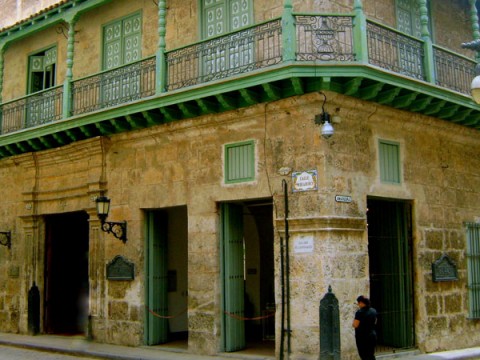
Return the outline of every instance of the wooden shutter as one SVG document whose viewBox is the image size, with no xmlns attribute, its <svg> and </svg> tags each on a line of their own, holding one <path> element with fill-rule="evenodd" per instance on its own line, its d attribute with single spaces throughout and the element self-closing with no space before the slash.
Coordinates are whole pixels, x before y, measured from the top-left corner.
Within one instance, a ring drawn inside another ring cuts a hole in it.
<svg viewBox="0 0 480 360">
<path fill-rule="evenodd" d="M 468 287 L 469 318 L 476 319 L 480 318 L 480 223 L 467 223 L 467 255 Z"/>
<path fill-rule="evenodd" d="M 400 159 L 400 146 L 398 143 L 381 140 L 379 142 L 379 158 L 380 180 L 385 183 L 399 184 L 401 182 Z"/>
<path fill-rule="evenodd" d="M 105 70 L 110 69 L 130 63 L 141 59 L 141 35 L 142 23 L 140 14 L 136 14 L 115 22 L 104 27 L 104 62 L 103 66 Z"/>
<path fill-rule="evenodd" d="M 228 29 L 226 21 L 227 21 L 227 15 L 226 0 L 203 0 L 203 22 L 204 26 L 203 33 L 203 37 L 207 39 L 226 33 Z"/>
<path fill-rule="evenodd" d="M 255 150 L 253 141 L 249 141 L 245 142 L 225 145 L 225 183 L 231 183 L 249 181 L 254 180 L 255 176 L 254 172 L 255 166 Z"/>
<path fill-rule="evenodd" d="M 230 31 L 235 31 L 253 24 L 252 17 L 252 8 L 250 0 L 230 0 Z"/>
<path fill-rule="evenodd" d="M 222 204 L 221 208 L 222 220 L 221 218 L 222 232 L 221 242 L 222 248 L 223 298 L 223 328 L 224 350 L 228 352 L 240 350 L 245 348 L 245 325 L 243 320 L 241 319 L 244 315 L 244 253 L 243 230 L 243 210 L 242 206 L 233 204 Z"/>
<path fill-rule="evenodd" d="M 168 311 L 168 306 L 167 287 L 168 283 L 167 250 L 167 219 L 166 214 L 161 213 L 149 212 L 147 219 L 147 288 L 148 303 L 147 304 L 149 310 L 147 314 L 147 327 L 146 341 L 148 345 L 152 345 L 164 343 L 168 340 L 168 320 L 155 315 L 166 316 Z"/>
<path fill-rule="evenodd" d="M 119 21 L 112 24 L 108 25 L 104 28 L 104 69 L 108 70 L 109 69 L 120 66 L 122 63 L 122 23 L 123 22 Z"/>
</svg>

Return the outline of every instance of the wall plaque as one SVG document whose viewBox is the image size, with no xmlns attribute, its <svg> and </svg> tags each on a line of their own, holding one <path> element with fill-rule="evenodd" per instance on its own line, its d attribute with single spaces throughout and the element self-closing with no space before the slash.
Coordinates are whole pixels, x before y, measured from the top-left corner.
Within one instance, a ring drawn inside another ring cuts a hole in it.
<svg viewBox="0 0 480 360">
<path fill-rule="evenodd" d="M 432 280 L 435 282 L 450 281 L 454 281 L 458 280 L 457 270 L 457 266 L 453 261 L 448 255 L 444 254 L 437 260 L 432 264 Z"/>
<path fill-rule="evenodd" d="M 317 170 L 305 170 L 307 171 L 293 172 L 292 174 L 293 192 L 305 191 L 318 190 L 318 175 Z"/>
<path fill-rule="evenodd" d="M 106 267 L 107 275 L 107 280 L 134 280 L 134 264 L 118 254 L 112 261 L 108 263 Z"/>
</svg>

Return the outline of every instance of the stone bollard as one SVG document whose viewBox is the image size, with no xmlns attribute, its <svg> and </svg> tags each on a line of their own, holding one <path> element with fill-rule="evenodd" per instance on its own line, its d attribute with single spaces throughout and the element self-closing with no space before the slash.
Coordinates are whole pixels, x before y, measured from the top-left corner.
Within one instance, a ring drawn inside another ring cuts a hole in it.
<svg viewBox="0 0 480 360">
<path fill-rule="evenodd" d="M 39 333 L 40 329 L 40 296 L 38 288 L 34 282 L 28 293 L 28 330 L 31 335 L 35 335 Z"/>
<path fill-rule="evenodd" d="M 340 360 L 340 329 L 339 306 L 338 300 L 332 292 L 331 286 L 329 286 L 328 291 L 320 302 L 319 312 L 320 324 L 320 360 Z"/>
</svg>

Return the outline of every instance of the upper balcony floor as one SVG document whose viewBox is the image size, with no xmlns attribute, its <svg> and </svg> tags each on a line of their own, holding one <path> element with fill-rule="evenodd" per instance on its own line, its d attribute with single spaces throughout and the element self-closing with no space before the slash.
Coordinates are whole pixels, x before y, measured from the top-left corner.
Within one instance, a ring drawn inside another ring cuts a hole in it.
<svg viewBox="0 0 480 360">
<path fill-rule="evenodd" d="M 0 31 L 0 157 L 51 148 L 93 136 L 110 134 L 232 109 L 324 89 L 398 108 L 421 113 L 480 129 L 480 110 L 470 99 L 470 84 L 475 74 L 475 52 L 461 48 L 461 43 L 479 38 L 477 9 L 473 0 L 437 1 L 415 0 L 363 1 L 332 1 L 329 8 L 318 8 L 315 1 L 238 0 L 192 1 L 64 0 Z"/>
</svg>

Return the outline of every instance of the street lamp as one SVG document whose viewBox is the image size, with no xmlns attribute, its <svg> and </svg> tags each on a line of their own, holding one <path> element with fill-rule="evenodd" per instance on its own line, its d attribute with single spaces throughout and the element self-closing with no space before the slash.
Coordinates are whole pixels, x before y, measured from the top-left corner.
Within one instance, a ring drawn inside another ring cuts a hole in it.
<svg viewBox="0 0 480 360">
<path fill-rule="evenodd" d="M 102 231 L 113 234 L 116 238 L 121 240 L 125 244 L 127 240 L 126 234 L 127 230 L 127 225 L 126 221 L 120 222 L 110 222 L 106 221 L 109 212 L 110 206 L 110 199 L 105 196 L 99 196 L 95 199 L 96 203 L 96 207 L 97 215 L 101 222 Z"/>
<path fill-rule="evenodd" d="M 480 64 L 475 65 L 475 76 L 471 84 L 471 92 L 473 100 L 478 104 L 480 104 Z M 465 48 L 473 50 L 479 52 L 480 50 L 480 39 L 478 39 L 473 41 L 461 44 L 462 48 Z"/>
</svg>

